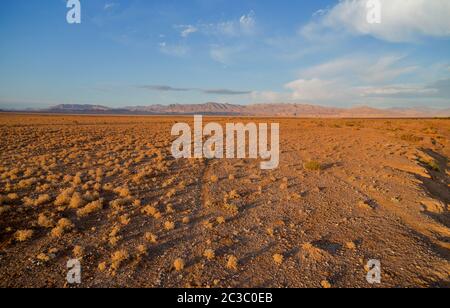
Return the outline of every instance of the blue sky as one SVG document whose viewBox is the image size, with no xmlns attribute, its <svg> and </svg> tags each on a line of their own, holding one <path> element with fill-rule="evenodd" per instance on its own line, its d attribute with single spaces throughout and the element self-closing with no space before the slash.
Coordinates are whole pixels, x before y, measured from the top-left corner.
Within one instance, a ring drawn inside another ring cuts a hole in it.
<svg viewBox="0 0 450 308">
<path fill-rule="evenodd" d="M 403 107 L 422 106 L 450 108 L 450 0 L 381 0 L 381 24 L 367 24 L 366 0 L 349 1 L 321 0 L 106 0 L 81 0 L 81 24 L 67 24 L 66 0 L 2 0 L 0 12 L 0 108 L 37 108 L 60 104 L 97 104 L 115 107 L 153 104 L 225 102 L 242 104 L 283 102 L 345 107 L 363 105 L 378 107 Z"/>
</svg>

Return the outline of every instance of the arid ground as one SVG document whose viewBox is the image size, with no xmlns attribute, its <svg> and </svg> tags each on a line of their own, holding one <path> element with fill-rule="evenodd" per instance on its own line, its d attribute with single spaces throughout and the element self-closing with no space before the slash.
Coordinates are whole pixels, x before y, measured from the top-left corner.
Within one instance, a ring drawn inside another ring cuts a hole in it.
<svg viewBox="0 0 450 308">
<path fill-rule="evenodd" d="M 170 153 L 172 125 L 176 122 L 191 122 L 193 118 L 153 117 L 57 116 L 0 114 L 0 287 L 66 287 L 67 260 L 78 258 L 82 267 L 82 287 L 446 287 L 450 287 L 450 172 L 448 159 L 450 154 L 450 120 L 387 120 L 214 118 L 216 122 L 280 122 L 281 153 L 279 169 L 262 172 L 257 160 L 225 160 L 173 159 Z M 379 259 L 382 266 L 382 284 L 372 286 L 366 281 L 367 261 Z"/>
</svg>

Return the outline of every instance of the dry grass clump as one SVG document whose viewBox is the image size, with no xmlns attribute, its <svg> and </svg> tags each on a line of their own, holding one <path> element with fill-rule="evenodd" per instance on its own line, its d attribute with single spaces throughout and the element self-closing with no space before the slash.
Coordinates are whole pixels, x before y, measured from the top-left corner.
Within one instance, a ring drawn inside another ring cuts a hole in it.
<svg viewBox="0 0 450 308">
<path fill-rule="evenodd" d="M 126 226 L 127 225 L 131 222 L 131 217 L 130 219 L 129 215 L 125 214 L 119 217 L 119 221 L 121 224 Z"/>
<path fill-rule="evenodd" d="M 226 219 L 224 217 L 220 216 L 216 218 L 216 220 L 219 225 L 224 224 L 226 223 Z"/>
<path fill-rule="evenodd" d="M 185 265 L 185 263 L 183 259 L 179 258 L 174 261 L 173 266 L 176 271 L 182 271 L 184 269 Z"/>
<path fill-rule="evenodd" d="M 16 232 L 14 236 L 16 240 L 16 241 L 20 242 L 24 242 L 32 238 L 33 234 L 34 234 L 33 230 L 20 230 Z"/>
<path fill-rule="evenodd" d="M 415 143 L 423 141 L 423 137 L 421 137 L 411 134 L 405 134 L 400 137 L 401 140 L 408 142 Z"/>
<path fill-rule="evenodd" d="M 210 178 L 211 183 L 217 183 L 218 181 L 218 177 L 216 175 L 212 175 Z"/>
<path fill-rule="evenodd" d="M 78 245 L 74 247 L 73 252 L 74 257 L 80 259 L 84 256 L 84 248 L 80 246 L 78 246 Z"/>
<path fill-rule="evenodd" d="M 95 201 L 88 204 L 84 207 L 78 210 L 77 211 L 77 216 L 80 217 L 85 217 L 89 215 L 99 211 L 103 209 L 103 199 L 101 199 L 96 201 Z"/>
<path fill-rule="evenodd" d="M 59 194 L 54 202 L 55 205 L 57 206 L 61 206 L 69 204 L 74 193 L 74 189 L 72 188 L 71 188 L 63 191 Z"/>
<path fill-rule="evenodd" d="M 175 223 L 171 221 L 166 221 L 164 224 L 164 228 L 168 231 L 174 230 L 175 228 Z"/>
<path fill-rule="evenodd" d="M 146 256 L 148 252 L 148 247 L 146 245 L 142 244 L 140 245 L 138 245 L 137 249 L 137 253 L 139 257 Z"/>
<path fill-rule="evenodd" d="M 277 254 L 273 255 L 274 262 L 279 265 L 281 265 L 284 261 L 284 256 L 280 254 Z"/>
<path fill-rule="evenodd" d="M 42 262 L 46 262 L 50 261 L 50 257 L 46 254 L 45 253 L 41 253 L 36 256 L 37 260 L 41 261 Z"/>
<path fill-rule="evenodd" d="M 355 250 L 356 248 L 356 244 L 353 242 L 347 242 L 345 245 L 347 249 L 351 250 Z"/>
<path fill-rule="evenodd" d="M 145 235 L 145 239 L 149 242 L 153 244 L 156 244 L 158 240 L 158 237 L 152 233 L 148 232 L 146 232 Z"/>
<path fill-rule="evenodd" d="M 214 259 L 215 257 L 215 251 L 211 249 L 206 249 L 204 252 L 203 256 L 208 260 L 210 261 Z"/>
<path fill-rule="evenodd" d="M 229 256 L 227 262 L 226 267 L 231 270 L 237 270 L 238 268 L 238 259 L 234 256 Z"/>
<path fill-rule="evenodd" d="M 324 281 L 321 281 L 321 284 L 322 288 L 326 289 L 330 289 L 332 286 L 330 282 L 326 280 L 322 280 Z"/>
<path fill-rule="evenodd" d="M 74 227 L 73 223 L 68 219 L 67 218 L 63 218 L 59 220 L 56 227 L 52 229 L 50 235 L 54 238 L 60 238 L 66 232 L 67 232 L 71 231 Z"/>
<path fill-rule="evenodd" d="M 38 225 L 45 228 L 53 228 L 54 224 L 54 221 L 46 216 L 44 213 L 40 213 L 38 217 Z"/>
<path fill-rule="evenodd" d="M 160 219 L 162 216 L 161 214 L 156 207 L 151 205 L 146 205 L 141 211 L 142 213 L 147 215 L 148 216 L 152 217 L 156 219 Z"/>
<path fill-rule="evenodd" d="M 118 188 L 117 188 L 113 191 L 117 194 L 122 198 L 125 198 L 130 196 L 130 190 L 126 187 L 120 187 Z"/>
<path fill-rule="evenodd" d="M 105 271 L 107 267 L 106 262 L 102 262 L 98 264 L 98 269 L 100 272 L 104 272 Z"/>
<path fill-rule="evenodd" d="M 307 170 L 312 171 L 319 171 L 323 169 L 323 167 L 321 163 L 313 160 L 314 161 L 309 161 L 304 164 L 304 168 Z"/>
<path fill-rule="evenodd" d="M 123 263 L 124 262 L 127 260 L 128 260 L 129 256 L 128 252 L 125 250 L 120 250 L 115 252 L 114 252 L 111 257 L 111 268 L 113 271 L 117 271 Z"/>
<path fill-rule="evenodd" d="M 84 200 L 81 195 L 77 192 L 75 192 L 72 196 L 69 203 L 69 208 L 73 209 L 77 209 L 85 205 L 86 204 Z"/>
</svg>

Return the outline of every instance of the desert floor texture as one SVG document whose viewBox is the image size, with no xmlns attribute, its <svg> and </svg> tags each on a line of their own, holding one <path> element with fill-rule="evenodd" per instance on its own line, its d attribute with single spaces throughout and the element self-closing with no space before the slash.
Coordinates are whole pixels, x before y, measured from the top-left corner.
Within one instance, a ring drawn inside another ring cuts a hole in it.
<svg viewBox="0 0 450 308">
<path fill-rule="evenodd" d="M 82 287 L 418 287 L 450 287 L 450 172 L 448 159 L 450 154 L 450 120 L 412 120 L 378 119 L 371 120 L 315 119 L 213 118 L 214 122 L 280 122 L 280 167 L 272 171 L 261 171 L 258 160 L 239 160 L 173 159 L 170 153 L 172 125 L 177 122 L 192 122 L 192 117 L 137 117 L 21 115 L 0 113 L 0 287 L 66 287 L 67 260 L 77 258 L 82 266 Z M 367 261 L 380 259 L 382 267 L 382 285 L 371 285 L 366 281 Z"/>
</svg>

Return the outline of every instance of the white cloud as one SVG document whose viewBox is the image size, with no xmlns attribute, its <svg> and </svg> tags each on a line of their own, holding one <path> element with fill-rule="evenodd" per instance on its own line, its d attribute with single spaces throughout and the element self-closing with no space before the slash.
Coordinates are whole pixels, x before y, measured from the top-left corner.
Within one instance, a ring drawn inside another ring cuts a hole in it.
<svg viewBox="0 0 450 308">
<path fill-rule="evenodd" d="M 165 42 L 161 42 L 160 44 L 159 42 L 159 48 L 161 52 L 167 55 L 179 57 L 182 57 L 188 54 L 190 50 L 188 46 L 182 45 L 170 45 Z"/>
<path fill-rule="evenodd" d="M 290 98 L 296 101 L 319 101 L 335 99 L 340 99 L 348 97 L 351 93 L 347 93 L 348 86 L 344 85 L 337 81 L 333 80 L 309 79 L 300 79 L 289 83 L 285 85 L 285 88 L 291 91 Z"/>
<path fill-rule="evenodd" d="M 244 49 L 240 46 L 231 46 L 215 45 L 211 45 L 210 48 L 210 57 L 215 61 L 220 63 L 224 65 L 228 65 L 232 64 L 234 56 L 242 51 Z"/>
<path fill-rule="evenodd" d="M 174 27 L 180 30 L 180 35 L 184 38 L 186 38 L 192 34 L 198 32 L 198 28 L 192 25 L 177 25 Z"/>
<path fill-rule="evenodd" d="M 116 3 L 106 3 L 104 6 L 104 10 L 109 10 L 119 5 Z"/>
<path fill-rule="evenodd" d="M 353 55 L 351 56 L 343 57 L 306 69 L 300 72 L 300 76 L 304 78 L 338 79 L 349 78 L 349 77 L 355 80 L 359 80 L 371 83 L 381 83 L 393 80 L 401 76 L 410 74 L 416 71 L 419 67 L 408 65 L 401 65 L 401 63 L 406 57 L 399 55 L 385 55 L 380 57 L 365 55 Z"/>
<path fill-rule="evenodd" d="M 246 34 L 251 34 L 254 32 L 256 24 L 256 17 L 254 11 L 251 11 L 249 14 L 241 16 L 240 20 L 239 21 L 241 31 Z"/>
<path fill-rule="evenodd" d="M 256 14 L 251 10 L 248 14 L 244 14 L 238 19 L 223 21 L 215 23 L 210 23 L 206 24 L 204 23 L 196 25 L 195 28 L 200 32 L 205 35 L 209 35 L 223 37 L 231 37 L 250 36 L 256 33 L 257 24 L 256 19 Z"/>
<path fill-rule="evenodd" d="M 385 41 L 396 42 L 408 42 L 417 40 L 423 37 L 450 37 L 450 1 L 446 0 L 380 0 L 382 5 L 381 24 L 369 24 L 367 21 L 368 10 L 366 6 L 368 0 L 342 0 L 317 20 L 305 26 L 301 29 L 301 34 L 308 38 L 319 38 L 324 36 L 323 32 L 344 32 L 359 35 L 369 35 Z"/>
</svg>

